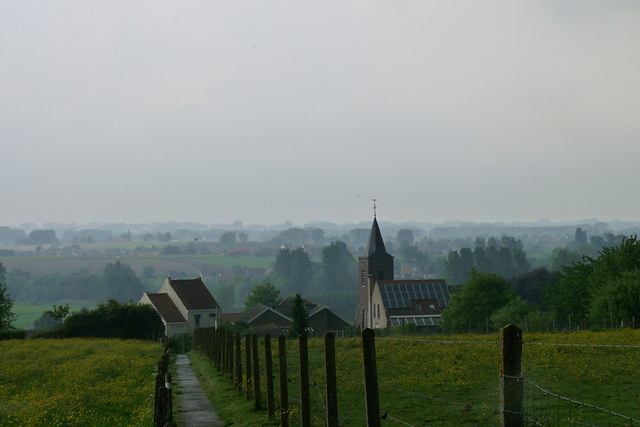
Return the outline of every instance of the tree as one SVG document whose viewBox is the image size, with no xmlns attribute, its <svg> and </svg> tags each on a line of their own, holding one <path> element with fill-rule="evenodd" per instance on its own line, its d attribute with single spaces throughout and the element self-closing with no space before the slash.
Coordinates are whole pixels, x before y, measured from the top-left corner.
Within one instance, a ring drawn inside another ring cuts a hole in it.
<svg viewBox="0 0 640 427">
<path fill-rule="evenodd" d="M 237 245 L 237 237 L 235 232 L 231 231 L 228 232 L 225 232 L 220 235 L 219 240 L 220 244 L 224 247 L 227 248 L 231 248 Z"/>
<path fill-rule="evenodd" d="M 46 330 L 53 329 L 57 327 L 61 324 L 63 320 L 69 313 L 69 306 L 67 304 L 59 306 L 54 305 L 52 310 L 48 310 L 43 313 L 39 318 L 34 321 L 34 328 L 38 330 Z"/>
<path fill-rule="evenodd" d="M 107 298 L 119 301 L 139 300 L 144 293 L 144 289 L 140 280 L 129 265 L 122 263 L 118 259 L 115 263 L 109 263 L 104 267 L 102 275 L 102 283 L 106 293 Z"/>
<path fill-rule="evenodd" d="M 487 320 L 497 310 L 507 304 L 512 297 L 508 282 L 500 276 L 494 274 L 477 272 L 473 270 L 469 279 L 460 289 L 453 293 L 449 306 L 443 313 L 447 328 L 454 331 L 485 330 Z"/>
<path fill-rule="evenodd" d="M 238 234 L 238 238 L 240 242 L 241 243 L 245 244 L 248 240 L 248 236 L 245 232 L 241 232 L 239 233 Z"/>
<path fill-rule="evenodd" d="M 318 276 L 318 288 L 331 291 L 342 290 L 342 291 L 352 289 L 354 279 L 357 275 L 357 262 L 349 250 L 344 242 L 336 241 L 322 249 L 322 258 L 320 274 Z"/>
<path fill-rule="evenodd" d="M 304 306 L 304 302 L 299 293 L 296 294 L 293 300 L 293 304 L 291 312 L 292 323 L 291 327 L 289 331 L 289 336 L 293 338 L 297 338 L 300 334 L 306 330 L 308 326 L 308 316 Z"/>
<path fill-rule="evenodd" d="M 445 265 L 451 284 L 458 285 L 463 283 L 468 279 L 472 269 L 479 271 L 496 274 L 504 277 L 511 278 L 527 272 L 530 266 L 521 241 L 510 236 L 503 236 L 499 241 L 491 236 L 485 244 L 484 240 L 476 240 L 476 244 L 473 250 L 467 247 L 451 252 L 445 261 Z"/>
<path fill-rule="evenodd" d="M 532 307 L 523 299 L 518 295 L 503 306 L 495 311 L 491 316 L 492 323 L 497 327 L 502 327 L 508 324 L 512 324 L 521 328 L 524 329 L 525 325 L 525 319 L 532 310 Z"/>
<path fill-rule="evenodd" d="M 545 289 L 556 284 L 558 280 L 557 275 L 548 271 L 546 268 L 542 267 L 530 271 L 509 280 L 511 287 L 515 293 L 529 303 L 538 306 L 544 306 L 546 302 L 545 299 Z"/>
<path fill-rule="evenodd" d="M 597 293 L 593 298 L 590 305 L 589 316 L 590 320 L 596 322 L 607 325 L 622 322 L 628 325 L 632 323 L 634 317 L 640 314 L 640 270 L 626 271 L 619 277 L 608 280 Z"/>
<path fill-rule="evenodd" d="M 302 292 L 308 290 L 310 284 L 313 276 L 313 264 L 310 258 L 305 251 L 301 247 L 292 251 L 287 248 L 281 250 L 276 257 L 276 262 L 274 266 L 274 274 L 287 281 L 286 290 L 293 292 Z"/>
<path fill-rule="evenodd" d="M 8 292 L 5 285 L 6 274 L 6 270 L 1 262 L 0 265 L 0 330 L 8 329 L 12 329 L 12 324 L 16 317 L 12 310 L 13 310 L 13 300 L 9 296 Z"/>
<path fill-rule="evenodd" d="M 567 320 L 569 315 L 575 323 L 591 317 L 590 310 L 596 310 L 594 316 L 598 317 L 601 305 L 593 306 L 593 300 L 602 292 L 607 292 L 607 285 L 611 282 L 622 277 L 625 273 L 640 269 L 640 240 L 633 236 L 628 238 L 624 238 L 619 246 L 608 246 L 601 249 L 597 258 L 583 256 L 581 261 L 575 262 L 570 267 L 564 267 L 560 273 L 558 283 L 549 290 L 549 298 L 553 309 L 560 320 Z M 603 304 L 601 300 L 598 304 Z"/>
<path fill-rule="evenodd" d="M 270 283 L 265 284 L 256 286 L 248 296 L 245 300 L 245 310 L 249 309 L 260 303 L 269 306 L 273 306 L 278 303 L 279 298 L 280 290 Z"/>
</svg>

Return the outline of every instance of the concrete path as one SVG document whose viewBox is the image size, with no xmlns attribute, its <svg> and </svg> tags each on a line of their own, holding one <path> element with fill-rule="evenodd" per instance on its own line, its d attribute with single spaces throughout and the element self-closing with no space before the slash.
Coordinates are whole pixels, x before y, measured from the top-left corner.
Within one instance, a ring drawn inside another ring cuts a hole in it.
<svg viewBox="0 0 640 427">
<path fill-rule="evenodd" d="M 176 372 L 172 380 L 175 385 L 174 399 L 176 400 L 177 408 L 177 413 L 174 418 L 179 426 L 190 427 L 195 427 L 206 426 L 210 427 L 225 426 L 218 417 L 211 403 L 203 391 L 199 382 L 192 370 L 188 356 L 184 354 L 178 354 L 176 361 Z"/>
</svg>

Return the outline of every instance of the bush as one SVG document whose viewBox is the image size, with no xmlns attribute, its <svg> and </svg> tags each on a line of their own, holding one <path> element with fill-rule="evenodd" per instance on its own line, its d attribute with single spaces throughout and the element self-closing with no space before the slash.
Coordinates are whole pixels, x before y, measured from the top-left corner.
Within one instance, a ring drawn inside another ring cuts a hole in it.
<svg viewBox="0 0 640 427">
<path fill-rule="evenodd" d="M 53 330 L 39 334 L 38 337 L 91 337 L 133 339 L 143 339 L 156 340 L 164 335 L 164 326 L 159 315 L 151 306 L 132 303 L 119 303 L 114 300 L 109 300 L 92 310 L 82 310 L 76 313 L 69 315 L 61 325 Z"/>
</svg>

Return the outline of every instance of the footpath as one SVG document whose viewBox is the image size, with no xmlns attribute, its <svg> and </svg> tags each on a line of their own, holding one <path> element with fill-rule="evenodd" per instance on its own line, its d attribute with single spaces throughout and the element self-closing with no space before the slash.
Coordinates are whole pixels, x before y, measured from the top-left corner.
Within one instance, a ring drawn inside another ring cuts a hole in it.
<svg viewBox="0 0 640 427">
<path fill-rule="evenodd" d="M 187 427 L 197 427 L 204 426 L 213 427 L 224 426 L 224 423 L 220 420 L 211 403 L 205 394 L 198 380 L 192 370 L 188 356 L 184 354 L 178 354 L 175 365 L 176 371 L 172 381 L 175 385 L 174 399 L 176 400 L 177 414 L 173 414 L 178 426 Z"/>
</svg>

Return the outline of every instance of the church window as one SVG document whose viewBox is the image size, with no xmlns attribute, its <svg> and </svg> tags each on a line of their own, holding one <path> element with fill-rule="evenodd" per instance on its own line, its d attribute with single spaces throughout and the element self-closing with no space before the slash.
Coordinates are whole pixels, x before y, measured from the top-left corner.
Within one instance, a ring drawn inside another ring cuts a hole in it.
<svg viewBox="0 0 640 427">
<path fill-rule="evenodd" d="M 361 273 L 361 286 L 364 287 L 366 286 L 366 273 L 364 269 L 363 269 Z"/>
</svg>

